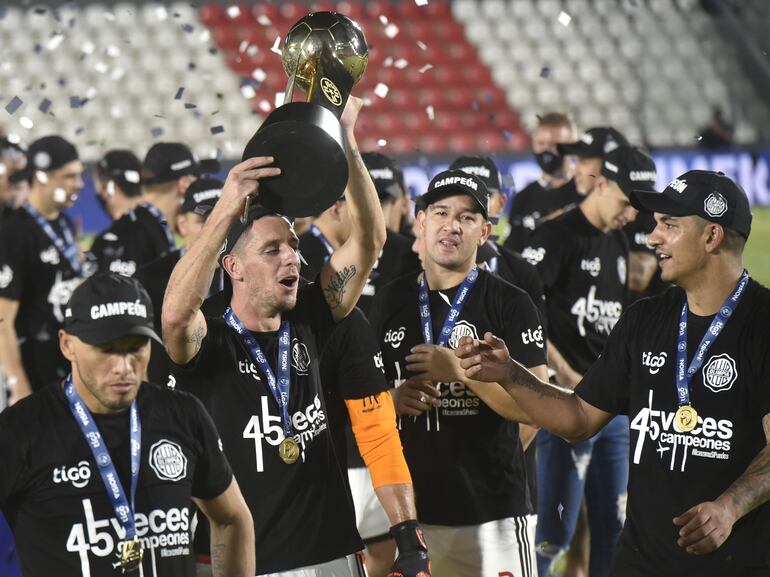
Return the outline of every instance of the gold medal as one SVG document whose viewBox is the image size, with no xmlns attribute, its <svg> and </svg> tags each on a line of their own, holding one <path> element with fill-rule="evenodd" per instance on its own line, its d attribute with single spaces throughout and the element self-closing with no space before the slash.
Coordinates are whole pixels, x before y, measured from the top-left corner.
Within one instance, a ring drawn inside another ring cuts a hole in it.
<svg viewBox="0 0 770 577">
<path fill-rule="evenodd" d="M 138 538 L 134 537 L 135 539 L 123 541 L 121 554 L 119 554 L 120 564 L 123 573 L 129 573 L 138 570 L 142 562 L 143 556 L 143 550 Z"/>
<path fill-rule="evenodd" d="M 687 405 L 683 405 L 678 408 L 675 417 L 675 422 L 680 431 L 685 432 L 690 432 L 697 426 L 697 411 L 689 404 Z"/>
<path fill-rule="evenodd" d="M 296 462 L 300 455 L 300 449 L 298 444 L 293 437 L 285 437 L 281 442 L 279 446 L 279 457 L 287 464 L 292 464 Z"/>
</svg>

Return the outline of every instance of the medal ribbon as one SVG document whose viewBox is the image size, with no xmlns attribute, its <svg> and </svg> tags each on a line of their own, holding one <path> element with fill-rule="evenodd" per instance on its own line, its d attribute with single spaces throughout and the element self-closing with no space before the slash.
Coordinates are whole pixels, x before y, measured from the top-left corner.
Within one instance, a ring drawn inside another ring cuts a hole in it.
<svg viewBox="0 0 770 577">
<path fill-rule="evenodd" d="M 166 236 L 169 251 L 173 251 L 176 247 L 172 231 L 165 217 L 159 209 L 150 203 L 145 202 L 138 205 L 145 209 L 157 220 Z"/>
<path fill-rule="evenodd" d="M 687 363 L 688 354 L 687 347 L 688 304 L 686 297 L 680 316 L 677 352 L 676 385 L 678 406 L 690 405 L 690 393 L 692 378 L 702 366 L 706 353 L 727 324 L 744 293 L 749 278 L 748 271 L 744 271 L 736 286 L 728 296 L 713 319 L 701 342 L 688 368 Z"/>
<path fill-rule="evenodd" d="M 478 277 L 478 268 L 475 264 L 473 268 L 463 281 L 459 288 L 445 320 L 436 345 L 445 346 L 459 317 L 461 311 Z M 419 278 L 419 308 L 423 333 L 423 337 L 426 344 L 433 344 L 432 324 L 429 301 L 429 289 L 424 271 Z"/>
<path fill-rule="evenodd" d="M 281 412 L 282 418 L 282 426 L 285 438 L 291 437 L 293 432 L 288 409 L 290 386 L 290 359 L 289 354 L 291 335 L 289 322 L 283 322 L 279 330 L 278 369 L 278 380 L 272 370 L 260 346 L 252 334 L 247 330 L 229 306 L 223 317 L 230 328 L 238 334 L 249 351 L 253 359 L 259 366 L 267 381 L 271 392 Z"/>
<path fill-rule="evenodd" d="M 130 463 L 131 469 L 130 506 L 127 500 L 126 495 L 108 450 L 91 413 L 79 395 L 72 382 L 71 373 L 67 378 L 64 385 L 64 393 L 70 409 L 84 436 L 90 448 L 115 512 L 116 518 L 125 532 L 126 540 L 132 540 L 136 536 L 135 515 L 135 500 L 140 466 L 141 450 L 141 424 L 135 399 L 132 403 L 130 409 Z"/>
<path fill-rule="evenodd" d="M 66 259 L 74 273 L 78 276 L 82 276 L 82 266 L 77 245 L 75 241 L 74 235 L 63 215 L 59 216 L 58 221 L 63 233 L 64 238 L 60 237 L 46 219 L 34 208 L 29 203 L 25 202 L 22 206 L 36 222 L 52 242 L 60 254 Z"/>
<path fill-rule="evenodd" d="M 314 224 L 312 224 L 309 229 L 312 234 L 323 244 L 327 252 L 327 257 L 325 257 L 324 261 L 325 263 L 333 253 L 334 249 L 331 244 L 325 236 L 318 227 Z"/>
</svg>

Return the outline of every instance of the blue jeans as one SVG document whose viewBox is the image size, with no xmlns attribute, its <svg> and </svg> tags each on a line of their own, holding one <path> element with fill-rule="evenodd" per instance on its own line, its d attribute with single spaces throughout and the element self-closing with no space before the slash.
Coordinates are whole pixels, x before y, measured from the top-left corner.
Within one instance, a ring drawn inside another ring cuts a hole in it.
<svg viewBox="0 0 770 577">
<path fill-rule="evenodd" d="M 16 556 L 14 544 L 13 535 L 4 518 L 0 513 L 0 576 L 7 577 L 21 577 L 21 575 Z"/>
<path fill-rule="evenodd" d="M 536 533 L 538 572 L 541 577 L 546 577 L 553 559 L 571 544 L 584 493 L 586 498 L 590 534 L 590 577 L 607 577 L 614 549 L 625 519 L 625 505 L 628 479 L 629 423 L 627 416 L 617 416 L 611 420 L 603 430 L 587 441 L 571 444 L 543 430 L 537 435 L 538 523 Z"/>
</svg>

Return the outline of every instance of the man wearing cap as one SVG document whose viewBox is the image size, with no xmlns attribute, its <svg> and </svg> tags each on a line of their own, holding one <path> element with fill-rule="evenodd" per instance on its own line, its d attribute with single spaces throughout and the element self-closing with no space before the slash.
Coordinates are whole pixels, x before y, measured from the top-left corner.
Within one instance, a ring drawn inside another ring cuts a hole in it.
<svg viewBox="0 0 770 577">
<path fill-rule="evenodd" d="M 545 287 L 548 328 L 548 348 L 549 364 L 559 385 L 572 389 L 598 356 L 607 337 L 620 316 L 627 298 L 628 243 L 621 229 L 636 216 L 628 197 L 634 188 L 654 189 L 655 167 L 650 157 L 634 147 L 621 145 L 606 154 L 592 190 L 578 208 L 543 224 L 530 237 L 525 253 L 537 268 Z M 568 547 L 572 539 L 585 489 L 591 535 L 590 576 L 606 576 L 615 543 L 622 527 L 623 505 L 627 482 L 628 424 L 624 417 L 618 417 L 597 438 L 572 446 L 544 430 L 537 437 L 538 465 L 538 572 L 546 575 L 554 558 Z"/>
<path fill-rule="evenodd" d="M 88 277 L 72 294 L 57 341 L 72 370 L 62 382 L 52 384 L 0 414 L 0 459 L 4 467 L 0 482 L 0 506 L 14 531 L 23 575 L 31 577 L 133 574 L 193 577 L 194 565 L 190 546 L 193 517 L 191 498 L 212 524 L 212 553 L 222 575 L 254 576 L 252 520 L 224 454 L 214 425 L 197 398 L 142 381 L 150 353 L 150 339 L 159 340 L 153 329 L 152 302 L 137 281 L 113 274 Z"/>
<path fill-rule="evenodd" d="M 353 308 L 385 240 L 385 227 L 375 190 L 358 151 L 353 130 L 362 101 L 351 96 L 341 117 L 349 172 L 346 200 L 352 228 L 347 241 L 332 254 L 315 282 L 298 290 L 299 272 L 298 240 L 288 219 L 255 203 L 244 216 L 245 198 L 258 195 L 259 179 L 279 175 L 281 170 L 269 166 L 274 159 L 256 156 L 232 168 L 219 201 L 211 212 L 195 245 L 181 258 L 170 279 L 164 303 L 163 326 L 167 349 L 175 367 L 176 386 L 191 390 L 205 402 L 216 423 L 255 520 L 257 574 L 357 576 L 364 571 L 356 554 L 362 547 L 349 497 L 333 449 L 318 368 L 320 349 L 337 321 L 346 317 Z M 394 568 L 406 576 L 430 571 L 416 523 L 406 518 L 391 529 L 404 545 Z M 224 318 L 207 318 L 200 312 L 218 257 L 232 284 L 232 299 Z"/>
<path fill-rule="evenodd" d="M 6 218 L 0 228 L 0 320 L 0 362 L 11 391 L 12 403 L 36 390 L 60 379 L 66 374 L 67 366 L 56 345 L 56 335 L 64 318 L 64 307 L 82 274 L 82 264 L 73 224 L 63 210 L 73 204 L 82 185 L 82 168 L 75 146 L 59 136 L 48 136 L 33 142 L 28 151 L 28 161 L 22 173 L 31 186 L 28 201 Z"/>
<path fill-rule="evenodd" d="M 766 332 L 770 316 L 770 291 L 749 277 L 741 259 L 751 222 L 749 203 L 742 189 L 722 173 L 694 170 L 677 177 L 662 193 L 634 191 L 632 201 L 639 210 L 654 211 L 657 226 L 649 238 L 658 256 L 663 280 L 677 285 L 660 295 L 633 303 L 613 329 L 598 360 L 592 365 L 574 391 L 552 385 L 532 375 L 510 359 L 502 341 L 488 334 L 482 342 L 465 340 L 457 352 L 469 377 L 500 383 L 538 424 L 575 443 L 597 434 L 617 415 L 629 415 L 631 440 L 627 516 L 610 574 L 614 577 L 701 575 L 706 577 L 767 575 L 770 570 L 770 412 L 770 369 Z"/>
<path fill-rule="evenodd" d="M 141 162 L 131 150 L 114 149 L 107 152 L 97 163 L 94 184 L 97 200 L 107 216 L 114 221 L 119 219 L 142 202 L 141 175 Z"/>
<path fill-rule="evenodd" d="M 135 209 L 131 210 L 95 239 L 88 258 L 96 263 L 97 270 L 115 272 L 132 277 L 137 269 L 175 249 L 174 224 L 186 189 L 201 173 L 218 171 L 218 163 L 213 160 L 199 161 L 185 144 L 173 142 L 155 143 L 147 153 L 141 167 L 142 201 Z"/>
<path fill-rule="evenodd" d="M 4 137 L 0 139 L 0 222 L 16 208 L 20 206 L 26 199 L 28 191 L 28 184 L 25 179 L 11 178 L 15 173 L 23 169 L 26 164 L 26 156 L 21 146 Z"/>
<path fill-rule="evenodd" d="M 527 519 L 531 509 L 522 445 L 519 439 L 519 423 L 529 419 L 500 391 L 485 389 L 478 396 L 475 382 L 463 376 L 451 350 L 462 335 L 480 335 L 489 330 L 501 331 L 524 364 L 546 378 L 544 332 L 537 310 L 526 293 L 475 265 L 477 254 L 490 235 L 487 186 L 477 176 L 456 169 L 437 174 L 420 200 L 424 208 L 417 215 L 423 243 L 423 269 L 387 286 L 376 296 L 370 317 L 381 344 L 386 377 L 394 388 L 405 454 L 412 473 L 419 517 L 431 548 L 431 557 L 436 575 L 471 576 L 526 575 L 532 573 L 534 561 L 534 532 Z"/>
<path fill-rule="evenodd" d="M 510 231 L 505 240 L 505 246 L 517 252 L 523 250 L 532 231 L 546 219 L 551 218 L 566 206 L 580 202 L 581 198 L 577 191 L 572 175 L 574 162 L 571 156 L 560 153 L 557 148 L 558 144 L 574 142 L 577 137 L 577 131 L 574 121 L 569 114 L 560 112 L 550 112 L 538 117 L 538 123 L 532 135 L 532 149 L 537 163 L 541 170 L 540 176 L 522 189 L 512 199 L 509 214 L 509 223 Z"/>
</svg>

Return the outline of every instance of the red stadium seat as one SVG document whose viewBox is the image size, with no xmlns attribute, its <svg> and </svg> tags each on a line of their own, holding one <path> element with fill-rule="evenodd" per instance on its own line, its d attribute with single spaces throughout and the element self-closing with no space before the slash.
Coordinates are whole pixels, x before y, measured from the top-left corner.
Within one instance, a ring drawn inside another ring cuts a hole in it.
<svg viewBox="0 0 770 577">
<path fill-rule="evenodd" d="M 212 27 L 224 22 L 227 17 L 223 6 L 216 4 L 203 4 L 199 10 L 199 18 L 202 23 L 209 27 Z"/>
</svg>

